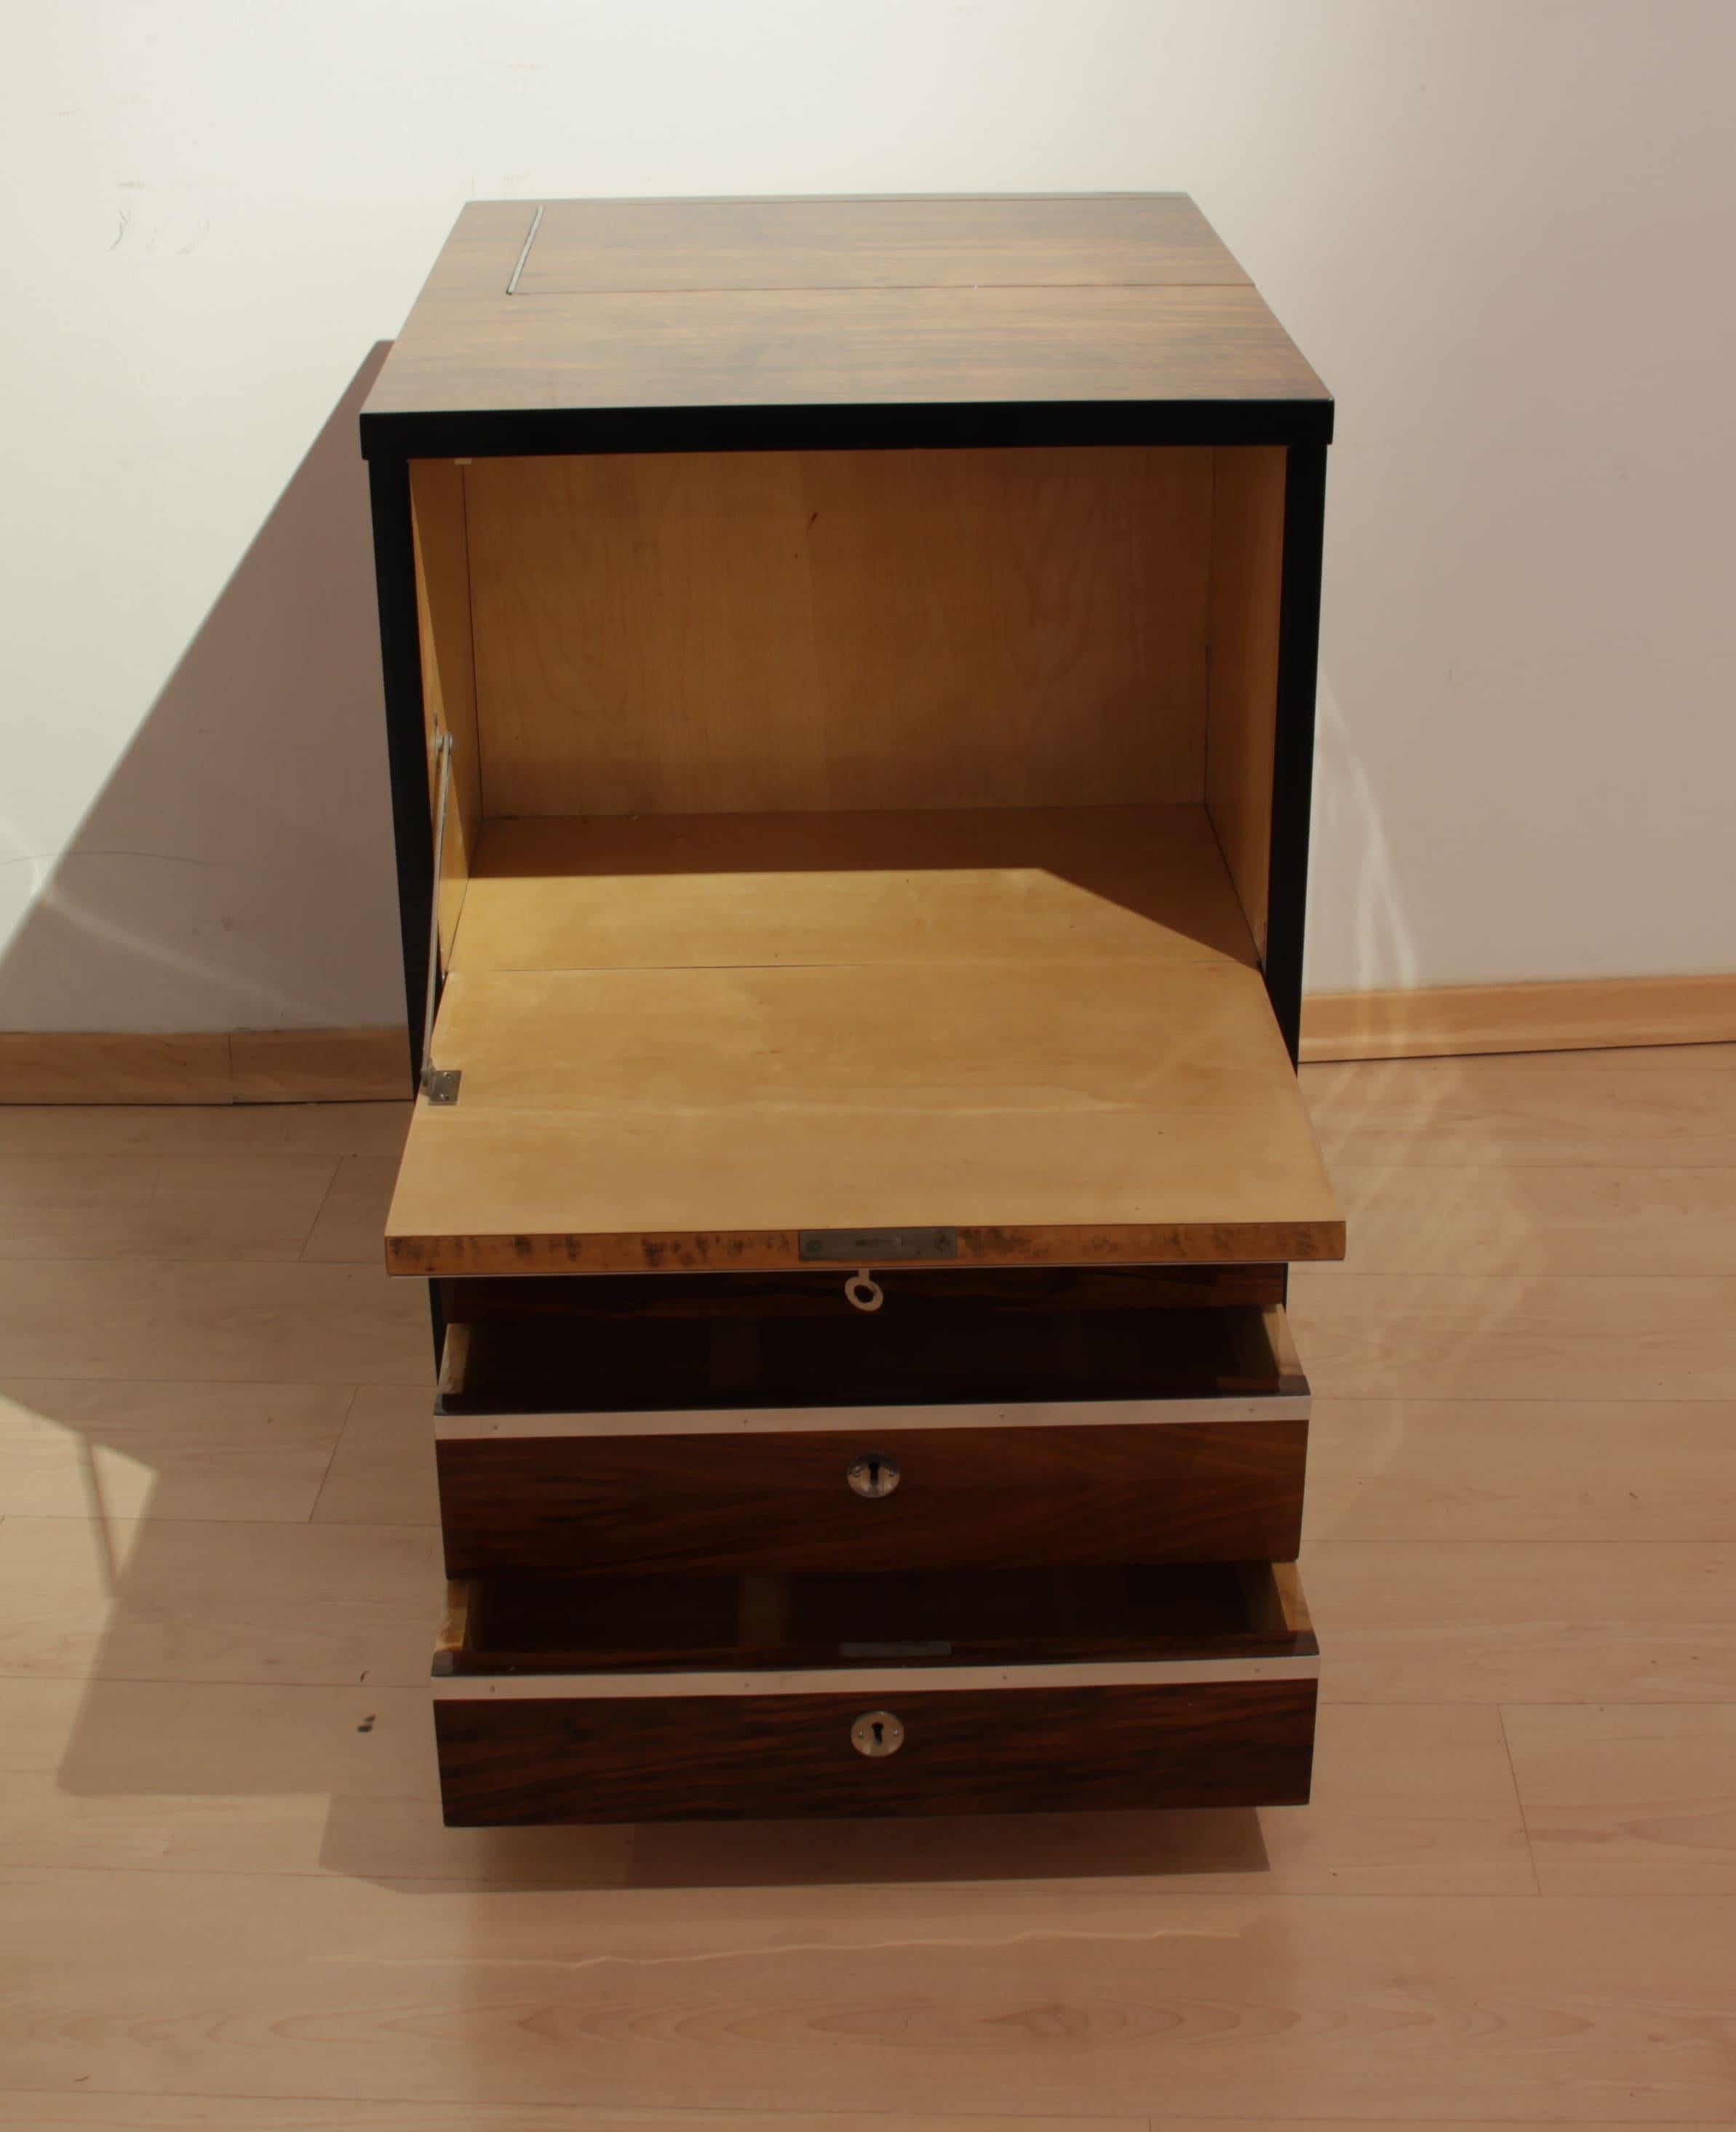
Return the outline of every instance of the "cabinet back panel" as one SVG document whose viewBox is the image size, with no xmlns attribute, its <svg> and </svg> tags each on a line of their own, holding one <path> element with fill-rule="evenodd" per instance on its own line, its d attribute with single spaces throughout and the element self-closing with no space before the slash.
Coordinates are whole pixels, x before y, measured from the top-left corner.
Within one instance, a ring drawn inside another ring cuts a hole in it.
<svg viewBox="0 0 1736 2132">
<path fill-rule="evenodd" d="M 1207 449 L 1042 449 L 997 450 L 700 454 L 479 459 L 465 470 L 482 806 L 489 816 L 698 813 L 1197 801 L 1204 797 L 1212 455 Z"/>
</svg>

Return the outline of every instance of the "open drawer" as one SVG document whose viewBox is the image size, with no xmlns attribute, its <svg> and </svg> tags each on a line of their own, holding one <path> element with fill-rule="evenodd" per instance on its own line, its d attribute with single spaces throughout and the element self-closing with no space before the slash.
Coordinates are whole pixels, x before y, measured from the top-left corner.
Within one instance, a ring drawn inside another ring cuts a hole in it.
<svg viewBox="0 0 1736 2132">
<path fill-rule="evenodd" d="M 1281 1308 L 1006 1310 L 992 1298 L 928 1311 L 889 1304 L 875 1314 L 488 1318 L 450 1329 L 436 1414 L 437 1464 L 449 1575 L 497 1571 L 857 1570 L 1290 1558 L 1299 1545 L 1309 1397 Z"/>
<path fill-rule="evenodd" d="M 1293 1565 L 1211 1563 L 1044 1572 L 689 1577 L 500 1577 L 454 1584 L 434 1667 L 436 1726 L 445 1815 L 450 1824 L 875 1815 L 1302 1803 L 1308 1798 L 1319 1656 Z"/>
</svg>

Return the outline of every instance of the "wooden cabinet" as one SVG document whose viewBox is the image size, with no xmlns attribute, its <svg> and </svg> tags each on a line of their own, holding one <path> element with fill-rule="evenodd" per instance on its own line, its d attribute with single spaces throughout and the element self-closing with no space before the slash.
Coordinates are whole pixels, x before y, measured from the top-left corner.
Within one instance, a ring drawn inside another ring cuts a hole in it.
<svg viewBox="0 0 1736 2132">
<path fill-rule="evenodd" d="M 511 1820 L 1292 1801 L 1306 1795 L 1316 1654 L 1293 1574 L 1306 1454 L 1307 1390 L 1282 1318 L 1286 1266 L 1342 1254 L 1344 1230 L 1295 1083 L 1328 395 L 1189 200 L 1152 197 L 475 204 L 463 212 L 366 406 L 416 1108 L 385 1239 L 391 1270 L 429 1281 L 443 1371 L 434 1424 L 454 1611 L 435 1667 L 439 1748 L 450 1819 Z"/>
</svg>

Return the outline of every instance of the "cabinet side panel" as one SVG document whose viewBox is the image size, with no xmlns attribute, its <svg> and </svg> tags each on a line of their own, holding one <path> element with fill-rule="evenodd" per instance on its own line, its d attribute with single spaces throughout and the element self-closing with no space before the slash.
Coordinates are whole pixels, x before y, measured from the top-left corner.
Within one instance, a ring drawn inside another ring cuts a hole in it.
<svg viewBox="0 0 1736 2132">
<path fill-rule="evenodd" d="M 477 460 L 468 473 L 483 790 L 489 815 L 647 814 L 1196 802 L 1203 796 L 1211 454 L 1204 449 L 1081 449 L 688 454 Z"/>
<path fill-rule="evenodd" d="M 1209 698 L 1206 780 L 1206 805 L 1243 909 L 1263 958 L 1267 943 L 1286 471 L 1284 450 L 1277 447 L 1220 448 L 1216 454 L 1211 558 Z"/>
<path fill-rule="evenodd" d="M 410 471 L 419 634 L 431 809 L 437 793 L 436 740 L 442 731 L 452 735 L 453 751 L 447 824 L 440 863 L 440 935 L 443 957 L 449 957 L 482 823 L 482 808 L 477 742 L 463 467 L 452 460 L 411 461 Z"/>
</svg>

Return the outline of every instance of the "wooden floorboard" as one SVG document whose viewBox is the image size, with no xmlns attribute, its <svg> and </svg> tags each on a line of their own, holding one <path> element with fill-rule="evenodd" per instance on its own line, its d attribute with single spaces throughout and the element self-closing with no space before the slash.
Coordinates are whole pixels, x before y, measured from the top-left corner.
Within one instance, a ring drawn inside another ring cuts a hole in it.
<svg viewBox="0 0 1736 2132">
<path fill-rule="evenodd" d="M 1736 1701 L 1736 1540 L 1641 1544 L 1534 1542 L 1528 1544 L 1396 1541 L 1316 1543 L 1306 1553 L 1307 1588 L 1323 1649 L 1322 1695 L 1352 1701 Z"/>
<path fill-rule="evenodd" d="M 1714 1541 L 1729 1538 L 1736 1524 L 1736 1400 L 1490 1398 L 1316 1398 L 1311 1422 L 1304 1531 L 1310 1540 L 1492 1542 Z"/>
<path fill-rule="evenodd" d="M 146 2096 L 34 2091 L 0 2096 L 0 2126 L 30 2132 L 1150 2132 L 1146 2114 L 1033 2115 L 993 2113 L 891 2115 L 875 2110 L 741 2112 L 729 2110 L 591 2108 L 580 2105 L 498 2106 L 487 2103 L 314 2101 L 230 2096 L 211 2097 L 182 2093 Z M 1273 2120 L 1237 2125 L 1215 2119 L 1209 2132 L 1288 2132 Z M 1168 2120 L 1176 2132 L 1208 2132 L 1205 2123 L 1185 2126 Z M 1334 2132 L 1316 2125 L 1310 2132 Z"/>
<path fill-rule="evenodd" d="M 292 1260 L 300 1256 L 333 1184 L 338 1164 L 328 1155 L 62 1155 L 40 1153 L 0 1155 L 0 1260 L 14 1260 L 43 1257 Z"/>
<path fill-rule="evenodd" d="M 0 1394 L 0 1464 L 6 1515 L 110 1520 L 153 1519 L 303 1522 L 319 1503 L 354 1406 L 370 1395 L 344 1385 L 36 1379 L 7 1374 Z"/>
<path fill-rule="evenodd" d="M 885 1825 L 797 1822 L 732 1827 L 446 1830 L 440 1823 L 425 1687 L 387 1680 L 390 1666 L 369 1668 L 369 1679 L 289 1687 L 197 1678 L 127 1679 L 38 1672 L 0 1678 L 0 1866 L 124 1867 L 186 1872 L 286 1872 L 570 1888 L 794 1885 L 848 1888 L 885 1876 Z M 1332 1706 L 1321 1717 L 1314 1803 L 1306 1810 L 1011 1817 L 915 1822 L 896 1832 L 896 1879 L 913 1884 L 1161 1877 L 1164 1889 L 1303 1896 L 1326 1893 L 1525 1894 L 1536 1885 L 1499 1712 L 1484 1707 Z M 218 1768 L 224 1779 L 220 1812 L 205 1789 Z"/>
<path fill-rule="evenodd" d="M 1736 1706 L 1723 1703 L 1682 1705 L 1560 1704 L 1513 1707 L 1504 1713 L 1507 1736 L 1541 1885 L 1550 1893 L 1736 1894 Z"/>
<path fill-rule="evenodd" d="M 421 1294 L 381 1277 L 378 1241 L 407 1111 L 396 1105 L 0 1110 L 0 1198 L 10 1217 L 0 1328 L 0 2128 L 70 2132 L 1270 2132 L 1621 2125 L 1651 2132 L 1736 2120 L 1736 1049 L 1315 1067 L 1302 1081 L 1351 1220 L 1348 1265 L 1298 1274 L 1292 1318 L 1316 1395 L 1304 1569 L 1326 1654 L 1314 1804 L 1301 1810 L 857 1826 L 445 1831 L 439 1823 L 424 1676 L 439 1581 Z"/>
<path fill-rule="evenodd" d="M 1607 2120 L 1727 2115 L 1736 2072 L 1726 1964 L 1735 1905 L 1709 1897 L 1313 1896 L 1307 1911 L 1279 1896 L 1164 1892 L 1142 1879 L 872 1885 L 541 1891 L 357 1877 L 19 1868 L 5 1875 L 7 1925 L 31 1950 L 0 2009 L 0 2083 L 195 2092 L 449 2101 L 483 2088 L 488 2101 L 763 2110 L 826 2110 L 868 2086 L 887 2112 L 1085 2113 L 1278 2115 L 1303 2096 L 1323 2114 L 1388 2122 L 1445 2100 L 1481 2119 L 1547 2116 L 1573 2097 Z"/>
<path fill-rule="evenodd" d="M 1489 1275 L 1332 1275 L 1297 1267 L 1292 1274 L 1288 1317 L 1313 1388 L 1321 1396 L 1619 1399 L 1736 1400 L 1736 1276 L 1637 1277 L 1623 1280 L 1514 1274 Z"/>
<path fill-rule="evenodd" d="M 1060 2115 L 808 2110 L 741 2111 L 723 2109 L 592 2109 L 575 2106 L 319 2101 L 185 2095 L 111 2096 L 80 2091 L 0 2094 L 0 2126 L 28 2128 L 30 2132 L 1151 2132 L 1160 2125 L 1164 2132 L 1369 2132 L 1369 2119 L 1224 2118 L 1071 2111 Z M 1710 2123 L 1655 2120 L 1622 2121 L 1627 2132 L 1712 2132 Z M 1431 2132 L 1487 2132 L 1487 2121 L 1430 2120 Z M 1505 2132 L 1542 2132 L 1541 2120 L 1503 2120 Z M 1564 2120 L 1551 2119 L 1551 2132 L 1559 2132 Z"/>
<path fill-rule="evenodd" d="M 228 1681 L 302 1683 L 420 1682 L 427 1677 L 432 1620 L 443 1590 L 439 1534 L 417 1527 L 109 1519 L 95 1535 L 74 1520 L 7 1515 L 0 1525 L 0 1676 L 76 1676 L 94 1680 Z"/>
<path fill-rule="evenodd" d="M 1504 1167 L 1498 1163 L 1455 1167 L 1365 1166 L 1348 1152 L 1333 1168 L 1349 1230 L 1347 1273 L 1515 1275 L 1544 1263 L 1554 1275 L 1612 1276 L 1736 1274 L 1736 1164 L 1690 1166 Z"/>
<path fill-rule="evenodd" d="M 182 1379 L 242 1382 L 303 1381 L 326 1384 L 420 1384 L 432 1375 L 425 1297 L 410 1283 L 391 1283 L 382 1270 L 357 1265 L 196 1260 L 36 1260 L 14 1263 L 0 1284 L 0 1385 L 17 1375 L 39 1377 Z"/>
<path fill-rule="evenodd" d="M 1333 1165 L 1446 1168 L 1498 1165 L 1506 1168 L 1697 1166 L 1736 1164 L 1736 1045 L 1587 1053 L 1313 1065 L 1302 1069 L 1302 1084 L 1316 1131 Z"/>
<path fill-rule="evenodd" d="M 361 1152 L 400 1148 L 411 1106 L 407 1102 L 356 1104 L 324 1102 L 223 1107 L 153 1106 L 131 1104 L 24 1107 L 0 1105 L 0 1155 L 47 1154 L 108 1155 L 133 1153 L 178 1154 L 204 1157 L 325 1155 L 335 1158 Z"/>
</svg>

